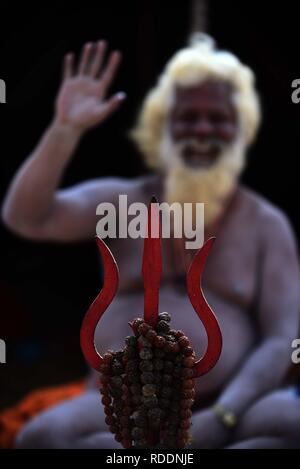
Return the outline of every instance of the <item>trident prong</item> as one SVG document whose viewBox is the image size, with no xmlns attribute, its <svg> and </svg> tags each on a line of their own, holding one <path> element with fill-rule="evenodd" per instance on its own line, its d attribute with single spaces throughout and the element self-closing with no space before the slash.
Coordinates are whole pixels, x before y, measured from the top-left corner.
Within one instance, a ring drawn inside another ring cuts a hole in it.
<svg viewBox="0 0 300 469">
<path fill-rule="evenodd" d="M 201 285 L 202 275 L 207 258 L 212 248 L 215 238 L 210 238 L 205 243 L 197 252 L 192 261 L 187 274 L 187 292 L 191 303 L 194 309 L 204 326 L 207 334 L 207 348 L 205 353 L 195 364 L 195 373 L 196 377 L 206 374 L 209 370 L 215 366 L 220 356 L 222 348 L 222 337 L 220 328 L 216 317 L 214 313 L 207 302 L 202 290 Z"/>
<path fill-rule="evenodd" d="M 157 200 L 153 196 L 148 207 L 148 215 L 146 236 L 144 242 L 144 247 L 142 267 L 142 273 L 144 284 L 144 319 L 151 327 L 155 328 L 157 323 L 158 316 L 159 296 L 160 281 L 162 272 L 161 241 L 161 231 L 160 220 L 157 205 Z"/>
<path fill-rule="evenodd" d="M 99 294 L 89 308 L 83 320 L 80 333 L 80 342 L 82 351 L 87 362 L 91 367 L 100 372 L 100 367 L 102 363 L 103 359 L 95 347 L 94 338 L 96 326 L 104 313 L 112 301 L 117 292 L 119 280 L 119 273 L 117 264 L 110 250 L 102 240 L 98 237 L 96 237 L 96 242 L 102 258 L 104 270 L 104 277 L 103 286 Z"/>
</svg>

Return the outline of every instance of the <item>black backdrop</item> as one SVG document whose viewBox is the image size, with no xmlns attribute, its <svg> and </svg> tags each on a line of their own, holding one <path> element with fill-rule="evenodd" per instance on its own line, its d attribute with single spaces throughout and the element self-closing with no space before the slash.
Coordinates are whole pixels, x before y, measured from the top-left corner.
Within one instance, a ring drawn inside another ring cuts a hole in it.
<svg viewBox="0 0 300 469">
<path fill-rule="evenodd" d="M 8 3 L 2 2 L 1 13 L 0 77 L 7 82 L 7 103 L 0 105 L 1 179 L 1 197 L 16 170 L 32 149 L 52 117 L 54 99 L 59 84 L 62 56 L 71 49 L 78 53 L 84 42 L 104 37 L 108 39 L 112 47 L 121 49 L 125 57 L 113 90 L 126 90 L 128 98 L 121 111 L 100 128 L 93 130 L 82 141 L 61 183 L 65 186 L 90 178 L 113 174 L 133 177 L 146 171 L 140 158 L 124 135 L 133 123 L 137 108 L 147 90 L 154 82 L 167 58 L 185 42 L 188 33 L 191 1 L 178 2 L 141 0 L 121 1 L 111 0 L 94 4 L 83 2 L 81 6 L 58 6 L 54 3 L 30 10 L 28 6 L 11 8 Z M 35 243 L 21 239 L 1 227 L 0 302 L 0 338 L 7 340 L 7 365 L 0 365 L 1 406 L 11 403 L 33 387 L 67 381 L 81 376 L 85 370 L 78 343 L 79 324 L 85 311 L 99 289 L 100 277 L 99 266 L 94 242 L 67 244 Z M 243 177 L 244 181 L 286 211 L 299 237 L 300 227 L 297 211 L 298 161 L 298 144 L 300 107 L 291 102 L 291 81 L 300 77 L 300 60 L 297 49 L 297 15 L 292 6 L 274 4 L 263 9 L 262 2 L 247 2 L 210 0 L 208 4 L 208 28 L 221 47 L 231 49 L 256 71 L 258 88 L 262 97 L 264 120 L 257 142 L 250 151 L 248 168 Z"/>
</svg>

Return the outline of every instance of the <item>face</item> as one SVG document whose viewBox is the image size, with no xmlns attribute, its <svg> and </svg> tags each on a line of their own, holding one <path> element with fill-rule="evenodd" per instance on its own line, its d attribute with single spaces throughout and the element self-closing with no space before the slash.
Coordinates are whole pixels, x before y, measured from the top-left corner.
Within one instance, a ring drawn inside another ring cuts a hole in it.
<svg viewBox="0 0 300 469">
<path fill-rule="evenodd" d="M 180 146 L 180 155 L 186 165 L 193 168 L 209 167 L 213 165 L 221 154 L 225 147 L 232 143 L 236 137 L 238 132 L 238 123 L 237 114 L 233 102 L 233 90 L 230 84 L 226 82 L 209 81 L 197 86 L 176 88 L 175 101 L 173 108 L 170 113 L 169 124 L 170 134 L 174 143 Z"/>
</svg>

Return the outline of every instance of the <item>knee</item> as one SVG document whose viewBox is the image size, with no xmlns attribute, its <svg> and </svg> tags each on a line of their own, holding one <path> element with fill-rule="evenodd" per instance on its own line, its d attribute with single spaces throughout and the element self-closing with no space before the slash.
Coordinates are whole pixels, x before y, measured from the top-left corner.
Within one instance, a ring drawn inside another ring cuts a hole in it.
<svg viewBox="0 0 300 469">
<path fill-rule="evenodd" d="M 66 448 L 68 447 L 69 436 L 63 425 L 60 425 L 60 423 L 57 419 L 50 415 L 42 415 L 36 417 L 22 428 L 17 435 L 15 442 L 15 449 L 43 449 Z"/>
</svg>

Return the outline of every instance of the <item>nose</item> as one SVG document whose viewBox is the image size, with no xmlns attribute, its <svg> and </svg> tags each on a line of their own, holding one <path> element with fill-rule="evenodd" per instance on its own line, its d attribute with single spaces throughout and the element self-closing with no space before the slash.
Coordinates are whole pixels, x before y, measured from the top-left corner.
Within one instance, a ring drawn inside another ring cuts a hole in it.
<svg viewBox="0 0 300 469">
<path fill-rule="evenodd" d="M 208 138 L 212 136 L 214 132 L 214 127 L 209 119 L 205 118 L 198 118 L 193 127 L 193 131 L 195 136 L 198 138 L 204 139 Z"/>
</svg>

